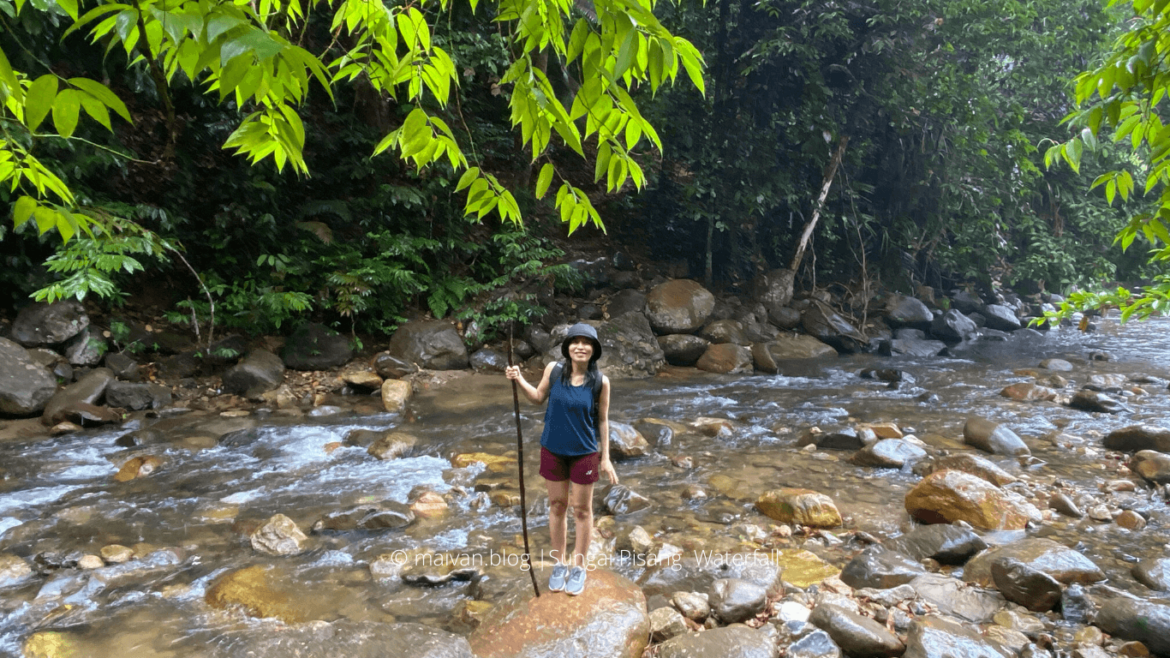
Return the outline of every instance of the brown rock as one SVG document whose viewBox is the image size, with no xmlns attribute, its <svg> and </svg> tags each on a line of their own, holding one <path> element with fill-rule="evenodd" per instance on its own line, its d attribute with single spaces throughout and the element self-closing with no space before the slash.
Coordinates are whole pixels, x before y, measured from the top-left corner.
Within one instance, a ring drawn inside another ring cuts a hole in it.
<svg viewBox="0 0 1170 658">
<path fill-rule="evenodd" d="M 413 390 L 410 382 L 403 380 L 386 380 L 381 387 L 381 391 L 384 408 L 390 412 L 402 412 L 405 408 L 412 396 Z"/>
<path fill-rule="evenodd" d="M 278 581 L 273 570 L 260 566 L 254 566 L 229 573 L 221 578 L 208 589 L 205 598 L 206 603 L 214 608 L 221 609 L 238 606 L 249 616 L 260 618 L 275 617 L 287 623 L 299 623 L 307 620 L 307 612 L 297 604 L 299 597 L 304 595 L 296 593 L 287 583 Z"/>
<path fill-rule="evenodd" d="M 1125 510 L 1113 520 L 1120 527 L 1133 531 L 1137 531 L 1143 529 L 1146 525 L 1147 521 L 1142 515 L 1132 510 Z"/>
<path fill-rule="evenodd" d="M 769 517 L 782 523 L 791 523 L 819 527 L 836 527 L 842 524 L 841 516 L 831 498 L 818 492 L 805 489 L 783 488 L 767 492 L 757 500 L 755 505 L 758 510 Z"/>
<path fill-rule="evenodd" d="M 1010 544 L 990 548 L 971 559 L 965 567 L 963 580 L 985 587 L 993 585 L 992 566 L 999 559 L 1014 559 L 1034 570 L 1048 575 L 1063 584 L 1081 583 L 1088 584 L 1102 580 L 1106 577 L 1096 564 L 1079 552 L 1050 539 L 1040 538 L 1027 538 Z"/>
<path fill-rule="evenodd" d="M 423 492 L 410 506 L 410 510 L 414 512 L 416 516 L 423 518 L 436 518 L 445 515 L 448 509 L 448 505 L 445 499 L 438 493 L 431 491 Z"/>
<path fill-rule="evenodd" d="M 651 325 L 657 334 L 687 334 L 699 329 L 706 321 L 714 309 L 715 297 L 696 281 L 681 279 L 669 281 L 654 287 L 647 295 L 645 311 Z"/>
<path fill-rule="evenodd" d="M 126 482 L 140 477 L 144 477 L 155 471 L 163 462 L 161 458 L 152 455 L 135 457 L 127 461 L 123 465 L 114 477 L 115 481 L 122 482 Z"/>
<path fill-rule="evenodd" d="M 934 462 L 932 472 L 947 469 L 964 472 L 985 480 L 997 486 L 1003 486 L 1017 481 L 1017 478 L 1011 475 L 986 458 L 970 453 L 959 453 L 942 457 Z"/>
<path fill-rule="evenodd" d="M 1057 395 L 1055 390 L 1029 382 L 1023 382 L 1010 385 L 1001 390 L 1000 395 L 1016 401 L 1051 401 L 1055 400 Z"/>
<path fill-rule="evenodd" d="M 265 523 L 250 535 L 251 544 L 255 550 L 272 555 L 283 556 L 293 555 L 303 552 L 308 538 L 291 519 L 282 514 L 276 514 L 268 519 Z"/>
<path fill-rule="evenodd" d="M 417 443 L 417 438 L 405 433 L 393 432 L 385 435 L 371 444 L 367 450 L 368 454 L 380 460 L 390 460 L 402 457 L 410 453 Z"/>
<path fill-rule="evenodd" d="M 953 523 L 961 520 L 981 529 L 1023 529 L 1029 520 L 1040 522 L 1041 516 L 1040 511 L 1016 493 L 1004 491 L 982 479 L 963 472 L 951 470 L 941 470 L 927 476 L 905 496 L 905 509 L 914 517 L 923 523 Z"/>
<path fill-rule="evenodd" d="M 704 353 L 699 359 L 695 365 L 698 369 L 713 373 L 722 374 L 742 372 L 751 372 L 753 361 L 751 351 L 745 347 L 730 343 L 709 345 Z"/>
</svg>

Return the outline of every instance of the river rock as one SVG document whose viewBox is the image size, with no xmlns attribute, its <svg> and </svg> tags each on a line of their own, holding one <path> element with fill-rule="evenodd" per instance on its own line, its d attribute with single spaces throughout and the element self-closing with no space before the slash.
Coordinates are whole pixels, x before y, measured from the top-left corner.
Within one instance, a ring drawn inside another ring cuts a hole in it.
<svg viewBox="0 0 1170 658">
<path fill-rule="evenodd" d="M 248 398 L 256 398 L 264 393 L 277 388 L 283 383 L 285 371 L 284 362 L 276 355 L 266 350 L 258 349 L 250 352 L 239 363 L 225 371 L 221 377 L 224 392 Z"/>
<path fill-rule="evenodd" d="M 910 583 L 922 600 L 936 607 L 941 613 L 975 623 L 986 623 L 991 621 L 996 613 L 1007 605 L 1006 599 L 998 592 L 967 584 L 955 578 L 941 574 L 927 573 L 918 577 Z"/>
<path fill-rule="evenodd" d="M 763 611 L 767 602 L 767 591 L 758 584 L 735 578 L 725 578 L 714 581 L 707 597 L 712 613 L 725 624 L 743 622 L 754 617 Z"/>
<path fill-rule="evenodd" d="M 816 630 L 795 641 L 787 648 L 786 658 L 840 658 L 842 654 L 841 650 L 826 632 L 821 630 Z"/>
<path fill-rule="evenodd" d="M 823 432 L 812 432 L 801 437 L 797 443 L 798 448 L 808 445 L 816 445 L 818 449 L 835 450 L 859 450 L 878 441 L 876 433 L 871 429 L 864 427 L 842 427 Z"/>
<path fill-rule="evenodd" d="M 133 383 L 114 380 L 109 383 L 105 392 L 106 403 L 110 406 L 137 411 L 148 409 L 161 409 L 170 405 L 172 401 L 172 395 L 170 389 L 155 383 Z"/>
<path fill-rule="evenodd" d="M 929 308 L 921 301 L 915 298 L 902 295 L 893 295 L 887 299 L 884 310 L 884 316 L 888 324 L 895 328 L 908 326 L 925 330 L 929 327 L 934 317 Z"/>
<path fill-rule="evenodd" d="M 1019 382 L 1008 386 L 1001 390 L 1000 395 L 1007 398 L 1017 401 L 1054 401 L 1057 396 L 1056 390 L 1029 382 Z"/>
<path fill-rule="evenodd" d="M 329 658 L 370 658 L 374 657 L 415 658 L 474 658 L 466 638 L 434 627 L 416 623 L 391 623 L 341 619 L 331 622 L 317 620 L 297 626 L 262 627 L 236 633 L 226 632 L 221 646 L 230 647 L 230 655 L 266 657 Z M 208 654 L 216 658 L 224 658 L 229 652 Z"/>
<path fill-rule="evenodd" d="M 905 645 L 882 625 L 875 621 L 833 604 L 821 604 L 814 609 L 809 620 L 812 624 L 826 631 L 847 656 L 862 658 L 892 657 L 901 655 L 905 650 Z"/>
<path fill-rule="evenodd" d="M 840 352 L 851 353 L 859 351 L 868 344 L 868 339 L 843 317 L 820 303 L 812 303 L 802 314 L 802 326 L 807 334 L 831 346 Z"/>
<path fill-rule="evenodd" d="M 45 405 L 42 423 L 48 426 L 54 425 L 64 420 L 71 420 L 72 410 L 81 405 L 94 405 L 105 393 L 107 387 L 114 379 L 113 373 L 109 369 L 103 368 L 96 368 L 75 383 L 68 386 L 54 394 Z"/>
<path fill-rule="evenodd" d="M 965 563 L 970 557 L 987 548 L 986 542 L 969 529 L 959 526 L 944 524 L 936 524 L 916 527 L 908 532 L 884 543 L 889 550 L 901 553 L 915 560 L 933 559 L 942 564 L 957 565 Z"/>
<path fill-rule="evenodd" d="M 406 456 L 413 450 L 417 443 L 417 438 L 409 434 L 398 432 L 390 432 L 379 438 L 369 445 L 366 453 L 380 460 L 387 461 Z"/>
<path fill-rule="evenodd" d="M 384 379 L 399 379 L 418 371 L 418 367 L 414 364 L 406 361 L 388 352 L 381 352 L 374 357 L 373 363 L 376 374 Z"/>
<path fill-rule="evenodd" d="M 680 591 L 673 594 L 670 598 L 670 604 L 686 618 L 701 624 L 706 620 L 710 613 L 710 606 L 707 598 L 703 595 L 693 592 L 682 592 Z"/>
<path fill-rule="evenodd" d="M 932 335 L 944 341 L 962 341 L 972 337 L 979 331 L 975 323 L 956 309 L 952 309 L 933 319 L 930 329 Z"/>
<path fill-rule="evenodd" d="M 902 554 L 878 545 L 867 548 L 854 557 L 841 572 L 840 577 L 844 583 L 854 588 L 890 589 L 910 582 L 927 571 L 920 563 Z"/>
<path fill-rule="evenodd" d="M 1153 590 L 1162 591 L 1170 591 L 1170 558 L 1149 558 L 1135 565 L 1132 569 L 1132 573 L 1136 580 Z"/>
<path fill-rule="evenodd" d="M 598 337 L 604 349 L 597 366 L 611 378 L 638 378 L 654 376 L 666 363 L 665 356 L 645 315 L 638 313 L 627 313 L 597 325 Z M 560 346 L 570 325 L 563 325 L 553 332 L 554 343 L 549 352 L 553 360 L 561 360 Z"/>
<path fill-rule="evenodd" d="M 697 634 L 681 635 L 659 645 L 657 658 L 773 658 L 775 654 L 775 642 L 765 631 L 738 624 L 730 626 L 711 629 Z"/>
<path fill-rule="evenodd" d="M 979 312 L 984 308 L 984 303 L 978 294 L 965 290 L 956 290 L 951 292 L 950 296 L 951 306 L 963 313 L 970 313 Z"/>
<path fill-rule="evenodd" d="M 768 321 L 775 326 L 784 331 L 790 331 L 799 328 L 801 324 L 801 315 L 799 311 L 787 306 L 773 306 L 768 309 Z"/>
<path fill-rule="evenodd" d="M 1062 593 L 1061 584 L 1050 575 L 1031 568 L 1019 561 L 1011 558 L 1002 557 L 992 562 L 991 571 L 994 584 L 1007 600 L 1023 606 L 1032 612 L 1045 612 L 1052 609 L 1061 599 Z"/>
<path fill-rule="evenodd" d="M 252 533 L 250 537 L 251 544 L 254 549 L 260 552 L 278 556 L 296 555 L 304 551 L 307 537 L 290 518 L 282 514 L 276 514 L 268 519 L 265 523 Z"/>
<path fill-rule="evenodd" d="M 10 336 L 12 340 L 26 347 L 32 347 L 61 344 L 82 332 L 89 324 L 89 319 L 80 303 L 69 298 L 51 304 L 38 302 L 26 306 L 19 311 L 10 331 Z"/>
<path fill-rule="evenodd" d="M 905 496 L 905 509 L 914 517 L 924 523 L 953 523 L 957 521 L 964 521 L 978 528 L 993 530 L 1014 529 L 1024 529 L 1030 520 L 1037 522 L 1041 521 L 1041 514 L 1033 505 L 1016 493 L 1002 490 L 986 481 L 970 474 L 952 470 L 941 470 L 930 474 L 921 481 Z"/>
<path fill-rule="evenodd" d="M 1030 448 L 1010 429 L 993 421 L 977 417 L 972 417 L 967 419 L 963 429 L 965 443 L 989 453 L 1013 456 L 1022 456 L 1030 454 Z"/>
<path fill-rule="evenodd" d="M 695 365 L 698 369 L 718 374 L 739 373 L 747 373 L 751 371 L 753 363 L 752 354 L 749 349 L 740 345 L 726 343 L 709 345 Z"/>
<path fill-rule="evenodd" d="M 640 432 L 630 425 L 609 420 L 610 442 L 610 456 L 615 460 L 630 459 L 648 454 L 650 450 L 650 445 Z"/>
<path fill-rule="evenodd" d="M 840 526 L 842 522 L 841 515 L 831 498 L 824 494 L 812 490 L 793 488 L 782 488 L 769 491 L 761 496 L 754 505 L 760 512 L 773 519 L 782 523 L 796 523 L 809 526 L 828 528 Z"/>
<path fill-rule="evenodd" d="M 312 525 L 312 533 L 318 533 L 330 531 L 373 530 L 392 529 L 406 527 L 415 521 L 415 514 L 405 505 L 392 501 L 387 501 L 374 505 L 361 505 L 327 514 Z"/>
<path fill-rule="evenodd" d="M 1101 581 L 1106 577 L 1099 567 L 1081 553 L 1049 539 L 1032 537 L 1001 546 L 993 547 L 972 559 L 964 570 L 963 580 L 984 586 L 991 586 L 994 582 L 991 569 L 995 561 L 1002 559 L 1015 559 L 1031 569 L 1048 575 L 1063 584 L 1082 583 L 1087 584 Z"/>
<path fill-rule="evenodd" d="M 350 339 L 318 323 L 308 323 L 296 329 L 286 342 L 282 354 L 285 365 L 290 369 L 305 371 L 324 370 L 341 366 L 350 361 L 353 355 Z"/>
<path fill-rule="evenodd" d="M 123 381 L 136 382 L 141 380 L 141 373 L 139 365 L 134 359 L 120 352 L 108 352 L 104 358 L 104 365 L 112 371 L 116 378 Z"/>
<path fill-rule="evenodd" d="M 1170 455 L 1152 450 L 1142 450 L 1137 452 L 1129 462 L 1129 468 L 1148 481 L 1158 484 L 1170 483 Z"/>
<path fill-rule="evenodd" d="M 743 559 L 735 559 L 735 553 L 728 560 L 723 553 L 704 554 L 696 552 L 687 553 L 669 561 L 662 561 L 651 565 L 639 579 L 638 583 L 647 596 L 661 595 L 670 596 L 677 592 L 709 592 L 716 579 L 733 578 L 747 581 L 763 587 L 769 597 L 774 598 L 784 591 L 783 568 L 769 559 L 756 559 L 754 554 L 742 554 Z"/>
<path fill-rule="evenodd" d="M 1092 619 L 1092 623 L 1107 633 L 1121 639 L 1141 642 L 1147 646 L 1152 653 L 1163 656 L 1170 655 L 1170 606 L 1154 602 L 1135 599 L 1125 596 L 1118 596 L 1102 603 Z"/>
<path fill-rule="evenodd" d="M 742 323 L 731 319 L 724 319 L 711 321 L 699 330 L 698 335 L 712 343 L 717 344 L 731 343 L 748 347 L 752 342 L 747 339 Z"/>
<path fill-rule="evenodd" d="M 780 334 L 769 342 L 753 344 L 751 348 L 755 369 L 772 375 L 779 371 L 779 362 L 796 359 L 805 359 L 837 356 L 837 351 L 829 345 L 811 336 L 799 334 Z"/>
<path fill-rule="evenodd" d="M 1081 390 L 1076 392 L 1068 402 L 1069 407 L 1091 412 L 1097 412 L 1114 414 L 1125 412 L 1132 413 L 1132 409 L 1118 400 L 1103 393 L 1089 390 Z"/>
<path fill-rule="evenodd" d="M 683 334 L 692 333 L 704 325 L 713 312 L 715 305 L 715 297 L 695 280 L 679 279 L 665 282 L 652 288 L 646 298 L 646 315 L 653 330 L 659 334 Z"/>
<path fill-rule="evenodd" d="M 423 369 L 438 370 L 449 370 L 464 369 L 469 366 L 468 352 L 463 340 L 449 322 L 438 320 L 409 322 L 399 327 L 392 337 L 388 349 L 389 354 L 404 362 L 414 364 Z"/>
<path fill-rule="evenodd" d="M 307 614 L 298 601 L 298 596 L 303 596 L 303 592 L 298 592 L 277 570 L 257 565 L 231 572 L 221 577 L 206 590 L 205 602 L 212 607 L 219 609 L 238 607 L 251 617 L 262 618 L 277 618 L 287 623 L 297 623 L 306 621 Z"/>
<path fill-rule="evenodd" d="M 506 369 L 508 364 L 506 355 L 492 348 L 484 347 L 474 352 L 469 359 L 469 364 L 472 369 L 479 371 L 491 371 L 502 372 Z"/>
<path fill-rule="evenodd" d="M 710 341 L 698 336 L 683 334 L 671 334 L 657 337 L 657 341 L 662 349 L 666 362 L 672 365 L 683 367 L 693 367 L 706 350 Z"/>
<path fill-rule="evenodd" d="M 583 658 L 640 658 L 650 638 L 650 624 L 646 609 L 646 598 L 638 587 L 628 580 L 608 570 L 596 569 L 589 572 L 584 592 L 578 596 L 551 594 L 533 598 L 530 590 L 518 589 L 500 601 L 489 611 L 469 638 L 472 651 L 477 658 L 561 658 L 567 656 Z"/>
<path fill-rule="evenodd" d="M 384 378 L 377 374 L 377 373 L 365 359 L 353 362 L 347 366 L 337 375 L 346 383 L 361 389 L 371 390 L 380 388 Z"/>
<path fill-rule="evenodd" d="M 1016 477 L 1006 472 L 989 460 L 981 456 L 969 453 L 957 453 L 936 459 L 929 468 L 929 472 L 947 469 L 961 471 L 978 477 L 998 486 L 1003 486 L 1017 481 Z"/>
<path fill-rule="evenodd" d="M 879 343 L 878 353 L 884 356 L 907 356 L 921 358 L 932 358 L 943 352 L 948 347 L 942 341 L 911 338 L 897 338 L 890 340 L 884 340 Z"/>
<path fill-rule="evenodd" d="M 0 338 L 0 415 L 23 416 L 35 414 L 43 410 L 46 404 L 53 396 L 56 389 L 56 381 L 47 369 L 31 359 L 26 349 L 8 339 Z"/>
<path fill-rule="evenodd" d="M 1071 372 L 1073 368 L 1072 364 L 1065 360 L 1057 358 L 1051 358 L 1040 361 L 1039 367 L 1056 372 Z"/>
<path fill-rule="evenodd" d="M 662 607 L 651 611 L 649 616 L 651 631 L 651 639 L 656 642 L 661 642 L 686 633 L 688 629 L 685 619 L 679 611 L 671 607 Z"/>
<path fill-rule="evenodd" d="M 603 504 L 606 510 L 616 516 L 634 513 L 650 507 L 652 503 L 649 499 L 635 492 L 624 485 L 612 485 L 605 495 Z"/>
<path fill-rule="evenodd" d="M 0 589 L 19 585 L 29 580 L 35 574 L 30 565 L 22 558 L 11 554 L 0 554 Z"/>
<path fill-rule="evenodd" d="M 908 462 L 912 463 L 926 456 L 926 452 L 922 448 L 901 439 L 884 439 L 863 448 L 853 455 L 850 460 L 854 465 L 888 468 L 900 468 Z"/>
<path fill-rule="evenodd" d="M 105 340 L 90 334 L 95 333 L 93 327 L 87 327 L 67 342 L 62 348 L 62 352 L 66 359 L 72 366 L 81 367 L 89 367 L 98 365 L 109 348 Z"/>
<path fill-rule="evenodd" d="M 780 268 L 763 273 L 759 273 L 753 278 L 751 288 L 753 301 L 763 304 L 771 317 L 774 309 L 779 309 L 785 307 L 791 302 L 794 288 L 795 273 L 791 270 Z"/>
<path fill-rule="evenodd" d="M 991 304 L 984 307 L 982 313 L 986 319 L 986 326 L 991 329 L 1008 332 L 1017 330 L 1021 328 L 1021 323 L 1015 312 L 1005 306 L 995 304 Z"/>
<path fill-rule="evenodd" d="M 1154 425 L 1143 424 L 1127 426 L 1113 431 L 1106 435 L 1103 441 L 1103 446 L 1107 449 L 1128 452 L 1135 452 L 1145 450 L 1151 450 L 1163 453 L 1170 453 L 1170 429 Z"/>
<path fill-rule="evenodd" d="M 392 379 L 388 379 L 383 382 L 381 389 L 381 396 L 384 407 L 386 411 L 394 413 L 402 412 L 406 407 L 413 394 L 413 389 L 411 383 L 405 380 Z"/>
<path fill-rule="evenodd" d="M 986 639 L 977 631 L 937 616 L 927 616 L 916 619 L 911 626 L 906 642 L 906 651 L 903 655 L 909 658 L 1014 658 L 1015 653 Z"/>
<path fill-rule="evenodd" d="M 642 313 L 646 306 L 646 295 L 637 290 L 629 289 L 620 290 L 611 296 L 606 306 L 605 311 L 612 319 L 630 312 Z"/>
</svg>

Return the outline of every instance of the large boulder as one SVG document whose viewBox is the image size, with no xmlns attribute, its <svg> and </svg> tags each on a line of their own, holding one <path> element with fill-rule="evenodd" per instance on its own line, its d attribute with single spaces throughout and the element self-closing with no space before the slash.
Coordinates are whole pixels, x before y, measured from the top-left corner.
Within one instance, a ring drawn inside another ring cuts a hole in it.
<svg viewBox="0 0 1170 658">
<path fill-rule="evenodd" d="M 137 411 L 148 409 L 159 409 L 169 406 L 172 401 L 172 394 L 169 388 L 153 383 L 137 383 L 113 381 L 108 384 L 105 392 L 106 402 L 110 407 L 117 407 Z"/>
<path fill-rule="evenodd" d="M 97 368 L 86 375 L 81 379 L 59 391 L 45 404 L 42 422 L 47 425 L 52 426 L 66 419 L 72 408 L 78 405 L 94 405 L 105 393 L 107 386 L 115 380 L 112 372 L 106 368 Z"/>
<path fill-rule="evenodd" d="M 996 561 L 1008 559 L 1015 560 L 1034 570 L 1048 575 L 1063 584 L 1081 583 L 1088 584 L 1104 580 L 1105 575 L 1095 563 L 1081 553 L 1052 540 L 1044 538 L 1027 538 L 1007 545 L 993 547 L 971 559 L 966 566 L 963 577 L 965 581 L 988 587 L 993 585 L 992 567 Z"/>
<path fill-rule="evenodd" d="M 837 645 L 849 656 L 856 658 L 891 658 L 902 655 L 907 647 L 883 625 L 874 620 L 860 615 L 843 607 L 829 603 L 824 603 L 816 607 L 809 619 L 810 623 L 826 631 Z"/>
<path fill-rule="evenodd" d="M 969 417 L 964 426 L 964 442 L 988 453 L 1013 456 L 1022 456 L 1030 454 L 1030 450 L 1020 437 L 1007 427 L 990 420 L 978 417 Z"/>
<path fill-rule="evenodd" d="M 48 369 L 33 361 L 23 347 L 7 339 L 0 338 L 0 415 L 24 416 L 39 413 L 53 396 L 56 389 L 56 381 Z"/>
<path fill-rule="evenodd" d="M 106 341 L 97 336 L 93 327 L 87 327 L 67 342 L 62 348 L 62 352 L 69 363 L 73 366 L 91 367 L 100 364 L 109 347 Z"/>
<path fill-rule="evenodd" d="M 753 301 L 764 304 L 771 318 L 774 310 L 785 307 L 791 302 L 794 288 L 795 273 L 791 270 L 785 269 L 777 269 L 764 273 L 756 275 L 752 283 L 752 295 Z"/>
<path fill-rule="evenodd" d="M 52 304 L 42 303 L 35 303 L 21 309 L 12 325 L 10 333 L 12 340 L 26 347 L 32 347 L 61 344 L 80 333 L 89 325 L 89 319 L 80 303 L 74 300 L 63 300 Z"/>
<path fill-rule="evenodd" d="M 1017 481 L 1016 477 L 1005 471 L 997 465 L 984 457 L 970 453 L 956 453 L 936 459 L 928 468 L 928 472 L 933 472 L 946 469 L 961 471 L 983 479 L 997 486 L 1003 486 Z M 923 476 L 929 473 L 922 473 Z"/>
<path fill-rule="evenodd" d="M 1163 484 L 1170 483 L 1170 454 L 1163 453 L 1151 450 L 1143 450 L 1136 453 L 1129 463 L 1129 468 L 1148 481 L 1157 484 Z"/>
<path fill-rule="evenodd" d="M 646 295 L 636 290 L 628 289 L 619 291 L 610 298 L 605 310 L 610 318 L 615 318 L 630 312 L 643 312 L 646 306 Z"/>
<path fill-rule="evenodd" d="M 254 398 L 277 388 L 284 382 L 285 364 L 278 356 L 266 350 L 258 349 L 252 351 L 236 365 L 225 372 L 222 376 L 223 388 L 224 392 L 248 398 Z"/>
<path fill-rule="evenodd" d="M 611 378 L 633 378 L 654 376 L 666 363 L 664 354 L 645 315 L 638 313 L 627 313 L 598 325 L 598 336 L 603 348 L 603 354 L 597 365 Z M 555 360 L 561 360 L 560 346 L 568 327 L 564 326 L 560 332 L 554 332 L 556 340 L 550 353 L 555 352 Z"/>
<path fill-rule="evenodd" d="M 1003 490 L 976 476 L 953 470 L 941 470 L 928 475 L 906 494 L 905 507 L 909 514 L 924 523 L 950 523 L 964 521 L 975 527 L 989 530 L 1024 529 L 1029 521 L 1040 522 L 1041 514 L 1034 506 L 1018 494 Z"/>
<path fill-rule="evenodd" d="M 737 373 L 750 373 L 753 365 L 752 353 L 750 349 L 733 343 L 710 344 L 695 365 L 698 369 L 718 374 Z"/>
<path fill-rule="evenodd" d="M 898 552 L 876 545 L 867 548 L 854 557 L 844 568 L 840 575 L 841 580 L 851 587 L 858 588 L 888 589 L 911 582 L 926 571 L 920 563 Z"/>
<path fill-rule="evenodd" d="M 1128 452 L 1135 452 L 1145 450 L 1152 450 L 1165 453 L 1170 453 L 1170 429 L 1159 426 L 1142 424 L 1144 425 L 1131 425 L 1112 431 L 1104 438 L 1103 445 L 1106 449 Z"/>
<path fill-rule="evenodd" d="M 698 336 L 687 334 L 671 334 L 658 337 L 657 340 L 663 352 L 666 362 L 675 366 L 689 367 L 694 365 L 707 349 L 709 341 Z"/>
<path fill-rule="evenodd" d="M 951 309 L 942 315 L 935 318 L 932 323 L 930 329 L 932 335 L 942 340 L 955 342 L 969 339 L 977 333 L 978 329 L 975 323 L 957 310 Z"/>
<path fill-rule="evenodd" d="M 836 527 L 842 524 L 842 518 L 832 499 L 826 495 L 812 490 L 791 488 L 782 488 L 767 492 L 756 501 L 755 506 L 760 512 L 773 519 L 782 523 L 791 523 L 819 527 Z"/>
<path fill-rule="evenodd" d="M 892 327 L 900 327 L 907 326 L 919 328 L 924 330 L 928 329 L 934 317 L 929 308 L 921 301 L 915 298 L 902 295 L 894 295 L 887 299 L 884 310 L 884 316 L 888 324 Z"/>
<path fill-rule="evenodd" d="M 802 314 L 802 325 L 806 333 L 835 348 L 840 352 L 850 353 L 860 351 L 868 342 L 864 335 L 840 315 L 820 303 L 812 303 Z"/>
<path fill-rule="evenodd" d="M 1137 564 L 1130 571 L 1136 580 L 1153 590 L 1166 592 L 1170 590 L 1170 558 L 1148 558 Z M 0 567 L 0 575 L 4 571 Z M 2 583 L 2 576 L 0 576 L 0 583 Z M 0 556 L 0 562 L 2 562 L 2 556 Z"/>
<path fill-rule="evenodd" d="M 1125 596 L 1119 596 L 1104 602 L 1096 612 L 1091 622 L 1103 631 L 1120 639 L 1140 642 L 1146 645 L 1151 653 L 1162 656 L 1170 655 L 1170 605 L 1136 599 Z"/>
<path fill-rule="evenodd" d="M 777 336 L 770 342 L 753 344 L 751 349 L 756 370 L 767 373 L 774 374 L 778 372 L 782 362 L 788 360 L 816 358 L 820 357 L 837 356 L 837 351 L 831 346 L 811 336 L 801 335 L 782 334 Z"/>
<path fill-rule="evenodd" d="M 941 341 L 913 338 L 895 338 L 890 340 L 884 340 L 879 344 L 878 353 L 884 356 L 907 356 L 921 358 L 930 358 L 938 355 L 948 347 Z"/>
<path fill-rule="evenodd" d="M 285 365 L 289 368 L 303 371 L 322 370 L 342 366 L 353 357 L 353 351 L 348 338 L 318 323 L 308 323 L 300 327 L 288 338 L 282 354 Z"/>
<path fill-rule="evenodd" d="M 972 556 L 987 548 L 985 541 L 969 529 L 959 526 L 944 524 L 936 524 L 917 527 L 900 536 L 885 542 L 884 546 L 890 550 L 899 552 L 918 561 L 930 558 L 942 564 L 963 564 Z"/>
<path fill-rule="evenodd" d="M 987 639 L 977 630 L 971 629 L 942 617 L 929 616 L 916 619 L 911 626 L 906 642 L 905 658 L 1014 658 L 1015 652 Z"/>
<path fill-rule="evenodd" d="M 801 323 L 801 313 L 796 309 L 786 306 L 768 308 L 767 315 L 768 321 L 775 326 L 782 330 L 794 330 L 800 327 Z"/>
<path fill-rule="evenodd" d="M 738 345 L 749 346 L 751 342 L 746 335 L 743 323 L 733 319 L 712 320 L 701 328 L 697 335 L 713 343 L 719 344 L 726 343 L 733 343 Z"/>
<path fill-rule="evenodd" d="M 1015 312 L 1005 306 L 992 304 L 985 307 L 981 312 L 986 319 L 986 325 L 988 328 L 1002 331 L 1014 331 L 1020 329 L 1022 325 Z"/>
<path fill-rule="evenodd" d="M 576 597 L 548 592 L 537 598 L 527 589 L 517 589 L 498 602 L 486 613 L 477 629 L 468 639 L 476 658 L 561 658 L 568 655 L 577 658 L 640 658 L 649 641 L 650 627 L 645 595 L 634 583 L 608 570 L 597 569 L 589 572 L 584 592 Z"/>
<path fill-rule="evenodd" d="M 665 282 L 653 288 L 646 297 L 646 314 L 655 333 L 666 334 L 691 333 L 703 326 L 713 312 L 715 305 L 715 297 L 695 280 L 679 279 Z"/>
<path fill-rule="evenodd" d="M 775 654 L 775 641 L 769 634 L 742 624 L 716 628 L 697 634 L 692 633 L 677 636 L 659 645 L 657 658 L 772 658 Z"/>
<path fill-rule="evenodd" d="M 991 563 L 991 573 L 995 586 L 1007 600 L 1022 606 L 1033 612 L 1047 612 L 1060 602 L 1062 597 L 1061 583 L 1051 576 L 1011 558 L 1001 558 Z"/>
<path fill-rule="evenodd" d="M 961 290 L 951 293 L 950 298 L 952 307 L 963 313 L 970 313 L 981 312 L 985 305 L 983 301 L 977 294 Z"/>
<path fill-rule="evenodd" d="M 435 320 L 410 322 L 399 327 L 390 340 L 388 351 L 391 355 L 421 368 L 433 370 L 448 370 L 465 369 L 470 365 L 466 346 L 452 324 L 444 321 Z"/>
</svg>

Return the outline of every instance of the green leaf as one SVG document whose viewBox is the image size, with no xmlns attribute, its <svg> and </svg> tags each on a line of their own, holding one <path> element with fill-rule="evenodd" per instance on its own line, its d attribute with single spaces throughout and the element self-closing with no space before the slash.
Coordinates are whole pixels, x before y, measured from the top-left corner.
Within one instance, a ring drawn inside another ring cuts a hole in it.
<svg viewBox="0 0 1170 658">
<path fill-rule="evenodd" d="M 456 192 L 461 191 L 471 185 L 479 176 L 480 171 L 478 167 L 471 167 L 461 177 L 455 189 Z"/>
<path fill-rule="evenodd" d="M 81 104 L 82 94 L 74 89 L 67 89 L 59 93 L 52 106 L 53 120 L 58 133 L 65 138 L 71 137 L 76 127 Z"/>
<path fill-rule="evenodd" d="M 28 90 L 25 96 L 25 122 L 30 131 L 35 131 L 52 108 L 57 94 L 58 84 L 57 77 L 51 74 L 46 74 L 37 79 Z"/>
<path fill-rule="evenodd" d="M 127 121 L 133 123 L 132 118 L 125 105 L 114 93 L 101 83 L 87 78 L 76 77 L 68 79 L 68 83 L 84 91 L 95 98 Z"/>
<path fill-rule="evenodd" d="M 538 178 L 535 194 L 538 199 L 543 198 L 551 184 L 554 172 L 554 167 L 550 162 L 543 165 Z"/>
<path fill-rule="evenodd" d="M 37 206 L 36 200 L 28 196 L 21 196 L 14 205 L 13 212 L 14 226 L 19 227 L 32 218 L 34 212 Z"/>
</svg>

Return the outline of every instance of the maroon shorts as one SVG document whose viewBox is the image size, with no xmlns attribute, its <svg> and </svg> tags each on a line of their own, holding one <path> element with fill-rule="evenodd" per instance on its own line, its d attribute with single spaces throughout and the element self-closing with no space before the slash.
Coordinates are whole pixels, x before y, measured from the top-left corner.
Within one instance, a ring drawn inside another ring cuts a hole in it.
<svg viewBox="0 0 1170 658">
<path fill-rule="evenodd" d="M 574 483 L 584 485 L 596 483 L 599 478 L 600 453 L 596 452 L 578 456 L 565 456 L 554 454 L 546 448 L 541 447 L 541 456 L 540 475 L 547 480 L 559 482 L 567 479 Z"/>
</svg>

